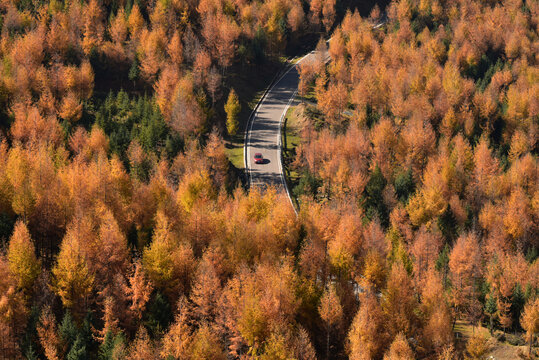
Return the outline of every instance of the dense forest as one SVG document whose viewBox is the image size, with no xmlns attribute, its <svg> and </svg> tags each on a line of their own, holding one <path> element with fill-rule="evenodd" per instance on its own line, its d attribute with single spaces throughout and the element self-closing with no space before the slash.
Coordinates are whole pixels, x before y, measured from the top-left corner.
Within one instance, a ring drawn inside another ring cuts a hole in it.
<svg viewBox="0 0 539 360">
<path fill-rule="evenodd" d="M 299 114 L 302 142 L 292 165 L 302 176 L 294 191 L 303 206 L 309 208 L 313 202 L 322 203 L 340 218 L 337 228 L 377 229 L 379 245 L 369 244 L 369 237 L 339 239 L 339 230 L 332 229 L 326 253 L 337 277 L 347 272 L 347 281 L 366 282 L 383 295 L 380 301 L 364 299 L 348 333 L 350 358 L 380 358 L 392 339 L 403 347 L 399 334 L 416 341 L 409 344 L 417 356 L 451 345 L 455 320 L 465 320 L 474 325 L 484 322 L 505 332 L 528 330 L 529 341 L 538 328 L 531 330 L 523 316 L 524 306 L 537 308 L 539 278 L 538 135 L 539 126 L 538 3 L 526 1 L 394 1 L 387 9 L 388 23 L 382 28 L 373 29 L 371 23 L 356 14 L 348 14 L 329 42 L 330 63 L 326 66 L 321 57 L 300 66 L 302 104 L 295 110 Z M 368 308 L 380 314 L 380 318 L 364 315 Z M 359 217 L 352 223 L 346 218 L 352 213 Z M 321 42 L 318 49 L 325 50 L 325 44 Z M 366 318 L 372 328 L 365 329 Z"/>
<path fill-rule="evenodd" d="M 482 359 L 494 342 L 516 344 L 522 358 L 536 357 L 539 322 L 539 171 L 538 167 L 539 93 L 539 2 L 518 0 L 398 0 L 389 4 L 339 0 L 64 0 L 2 0 L 0 8 L 0 355 L 4 359 L 286 359 Z M 233 89 L 237 75 L 275 64 L 322 37 L 318 50 L 328 50 L 332 60 L 326 64 L 321 58 L 300 64 L 301 139 L 293 166 L 302 178 L 292 191 L 300 208 L 297 216 L 286 195 L 275 189 L 247 189 L 240 173 L 228 159 L 225 145 L 237 128 L 242 89 Z M 468 325 L 474 334 L 463 340 L 462 329 Z M 484 326 L 493 336 L 478 335 Z"/>
</svg>

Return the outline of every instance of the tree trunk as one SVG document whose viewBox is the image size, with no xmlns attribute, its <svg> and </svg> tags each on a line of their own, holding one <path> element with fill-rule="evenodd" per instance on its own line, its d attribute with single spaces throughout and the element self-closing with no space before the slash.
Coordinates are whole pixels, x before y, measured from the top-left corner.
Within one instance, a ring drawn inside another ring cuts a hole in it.
<svg viewBox="0 0 539 360">
<path fill-rule="evenodd" d="M 328 321 L 327 330 L 326 347 L 326 359 L 329 360 L 329 356 L 330 340 L 330 326 Z"/>
</svg>

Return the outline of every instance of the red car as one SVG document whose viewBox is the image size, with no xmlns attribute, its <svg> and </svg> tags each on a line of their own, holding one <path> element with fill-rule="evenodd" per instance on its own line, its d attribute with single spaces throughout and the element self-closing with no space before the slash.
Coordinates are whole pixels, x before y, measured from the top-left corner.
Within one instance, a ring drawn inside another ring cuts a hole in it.
<svg viewBox="0 0 539 360">
<path fill-rule="evenodd" d="M 264 159 L 261 153 L 256 153 L 254 156 L 254 162 L 257 164 L 263 164 L 264 160 Z"/>
</svg>

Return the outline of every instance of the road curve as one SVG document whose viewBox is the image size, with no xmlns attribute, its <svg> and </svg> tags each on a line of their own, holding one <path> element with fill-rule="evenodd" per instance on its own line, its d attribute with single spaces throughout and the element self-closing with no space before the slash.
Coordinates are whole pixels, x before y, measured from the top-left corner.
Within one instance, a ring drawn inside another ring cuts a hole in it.
<svg viewBox="0 0 539 360">
<path fill-rule="evenodd" d="M 274 84 L 260 101 L 256 110 L 249 122 L 246 135 L 244 156 L 250 186 L 261 187 L 273 186 L 279 191 L 288 191 L 282 170 L 281 155 L 281 122 L 290 104 L 295 97 L 299 82 L 299 77 L 297 65 L 304 61 L 308 61 L 310 57 L 315 56 L 313 51 L 289 68 Z M 262 153 L 266 161 L 262 164 L 255 164 L 253 157 L 257 153 Z"/>
</svg>

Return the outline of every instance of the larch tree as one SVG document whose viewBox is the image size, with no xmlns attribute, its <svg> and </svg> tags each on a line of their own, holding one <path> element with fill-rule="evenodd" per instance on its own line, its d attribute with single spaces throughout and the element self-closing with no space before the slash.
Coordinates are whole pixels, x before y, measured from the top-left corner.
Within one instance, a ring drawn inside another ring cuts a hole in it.
<svg viewBox="0 0 539 360">
<path fill-rule="evenodd" d="M 193 331 L 189 323 L 189 313 L 187 301 L 183 296 L 178 302 L 178 307 L 174 322 L 171 325 L 163 337 L 162 342 L 161 356 L 164 358 L 171 356 L 176 359 L 188 358 L 190 353 L 190 349 L 193 339 Z"/>
<path fill-rule="evenodd" d="M 354 214 L 342 216 L 339 227 L 334 239 L 330 240 L 328 247 L 328 253 L 333 270 L 341 280 L 346 279 L 355 273 L 359 272 L 360 266 L 355 261 L 364 255 L 363 248 L 363 240 L 361 236 L 361 224 L 358 216 Z"/>
<path fill-rule="evenodd" d="M 55 317 L 50 308 L 51 307 L 47 307 L 42 310 L 37 328 L 37 331 L 40 343 L 44 350 L 44 354 L 48 360 L 59 360 L 60 358 L 61 341 L 58 335 L 57 323 Z"/>
<path fill-rule="evenodd" d="M 199 264 L 193 287 L 191 294 L 191 299 L 194 303 L 193 314 L 200 321 L 213 322 L 216 318 L 218 307 L 218 303 L 222 290 L 220 280 L 216 271 L 215 267 L 210 258 L 211 254 L 210 252 L 206 252 Z"/>
<path fill-rule="evenodd" d="M 358 281 L 364 286 L 379 291 L 384 287 L 385 283 L 388 273 L 386 261 L 379 252 L 374 250 L 370 249 L 365 256 L 362 274 L 362 276 Z"/>
<path fill-rule="evenodd" d="M 351 360 L 364 360 L 376 358 L 381 358 L 388 340 L 390 340 L 386 325 L 386 319 L 383 311 L 375 295 L 371 291 L 363 294 L 360 300 L 361 303 L 358 311 L 352 323 L 348 334 L 349 356 Z"/>
<path fill-rule="evenodd" d="M 283 360 L 293 358 L 293 350 L 287 337 L 287 334 L 283 334 L 282 332 L 274 332 L 267 341 L 264 347 L 264 350 L 260 357 L 261 360 Z"/>
<path fill-rule="evenodd" d="M 228 133 L 232 136 L 236 135 L 239 128 L 239 121 L 238 117 L 241 110 L 241 106 L 236 92 L 232 89 L 229 94 L 227 102 L 225 105 L 225 111 L 227 115 L 227 119 L 226 124 Z"/>
<path fill-rule="evenodd" d="M 194 359 L 209 360 L 224 360 L 227 358 L 225 353 L 222 349 L 222 345 L 220 344 L 219 339 L 214 330 L 207 324 L 203 324 L 194 334 L 190 348 L 190 357 Z"/>
<path fill-rule="evenodd" d="M 127 360 L 150 360 L 155 359 L 158 355 L 149 336 L 147 331 L 144 326 L 141 326 L 138 331 L 133 342 L 128 350 L 128 353 L 126 357 Z"/>
<path fill-rule="evenodd" d="M 209 135 L 207 143 L 206 142 L 205 152 L 210 160 L 210 165 L 212 177 L 216 183 L 221 184 L 226 184 L 228 180 L 229 162 L 228 157 L 227 159 L 226 149 L 222 138 L 215 128 Z"/>
<path fill-rule="evenodd" d="M 339 326 L 342 320 L 343 315 L 343 311 L 339 296 L 338 296 L 334 285 L 330 285 L 323 293 L 318 309 L 320 316 L 325 324 L 326 338 L 326 358 L 330 358 L 330 349 L 332 332 L 333 334 L 340 330 Z"/>
<path fill-rule="evenodd" d="M 414 354 L 405 336 L 401 333 L 399 333 L 391 344 L 388 351 L 384 356 L 384 360 L 415 360 Z"/>
<path fill-rule="evenodd" d="M 153 288 L 152 283 L 148 280 L 146 275 L 140 262 L 136 262 L 133 267 L 132 273 L 128 280 L 129 284 L 125 290 L 131 302 L 129 309 L 136 319 L 139 320 L 142 318 L 143 312 L 150 298 Z"/>
<path fill-rule="evenodd" d="M 218 71 L 215 66 L 211 67 L 207 76 L 207 87 L 210 95 L 212 99 L 212 107 L 214 107 L 216 102 L 220 99 L 222 95 L 220 89 L 222 82 L 222 75 Z"/>
<path fill-rule="evenodd" d="M 348 100 L 348 94 L 345 84 L 338 82 L 340 83 L 330 83 L 324 93 L 320 98 L 319 103 L 320 108 L 324 113 L 328 122 L 332 125 L 336 126 L 340 124 L 343 111 L 345 111 Z"/>
<path fill-rule="evenodd" d="M 60 247 L 60 251 L 57 257 L 57 261 L 53 267 L 52 272 L 54 277 L 53 288 L 57 295 L 59 295 L 64 306 L 80 314 L 84 309 L 87 299 L 94 287 L 94 274 L 91 273 L 87 258 L 83 248 L 83 243 L 79 237 L 77 224 L 75 223 L 69 227 Z"/>
<path fill-rule="evenodd" d="M 190 213 L 195 205 L 201 202 L 203 203 L 209 200 L 214 199 L 216 194 L 212 181 L 208 172 L 204 170 L 205 171 L 196 171 L 190 174 L 187 174 L 182 180 L 178 186 L 177 198 L 179 203 L 186 212 Z"/>
<path fill-rule="evenodd" d="M 155 101 L 159 107 L 160 112 L 167 121 L 171 121 L 171 114 L 173 107 L 173 99 L 176 93 L 176 88 L 180 79 L 180 73 L 177 68 L 169 66 L 165 66 L 160 73 L 159 78 L 154 84 L 155 96 Z M 176 128 L 174 124 L 172 128 Z"/>
<path fill-rule="evenodd" d="M 307 332 L 304 328 L 299 328 L 298 335 L 295 346 L 295 354 L 298 360 L 315 360 L 317 359 L 315 350 Z"/>
<path fill-rule="evenodd" d="M 13 105 L 13 112 L 15 120 L 11 126 L 10 130 L 14 138 L 25 144 L 33 144 L 46 143 L 56 146 L 60 144 L 61 139 L 61 135 L 60 125 L 57 119 L 53 115 L 46 116 L 41 114 L 37 106 L 19 103 Z"/>
<path fill-rule="evenodd" d="M 392 334 L 402 333 L 407 337 L 412 336 L 417 333 L 419 325 L 419 320 L 417 317 L 416 312 L 418 305 L 414 292 L 412 281 L 401 262 L 395 262 L 392 267 L 387 283 L 386 288 L 383 292 L 382 303 L 382 308 L 386 316 L 388 323 L 388 331 Z"/>
<path fill-rule="evenodd" d="M 511 192 L 505 207 L 505 214 L 503 221 L 504 229 L 507 235 L 511 236 L 517 249 L 522 249 L 525 244 L 525 239 L 531 228 L 532 224 L 532 220 L 530 215 L 529 200 L 527 196 L 521 187 L 515 187 Z"/>
<path fill-rule="evenodd" d="M 124 8 L 120 8 L 114 18 L 111 22 L 109 27 L 109 31 L 113 42 L 119 45 L 123 45 L 127 38 L 128 34 L 128 24 L 127 19 Z"/>
<path fill-rule="evenodd" d="M 475 281 L 481 274 L 480 260 L 481 261 L 478 239 L 476 235 L 471 233 L 460 236 L 457 241 L 451 252 L 449 262 L 450 273 L 452 282 L 452 290 L 451 295 L 452 303 L 456 310 L 458 316 L 463 315 L 478 295 L 475 288 L 476 284 Z"/>
<path fill-rule="evenodd" d="M 414 271 L 417 282 L 420 283 L 424 280 L 429 270 L 435 263 L 442 245 L 442 240 L 440 234 L 427 231 L 423 225 L 415 235 L 415 240 L 410 249 L 414 259 Z"/>
<path fill-rule="evenodd" d="M 294 2 L 287 16 L 287 21 L 289 25 L 293 32 L 296 32 L 301 29 L 301 28 L 304 24 L 305 18 L 305 14 L 303 9 L 300 3 L 298 2 Z"/>
<path fill-rule="evenodd" d="M 183 45 L 181 39 L 181 35 L 177 30 L 172 37 L 167 47 L 167 52 L 172 62 L 178 67 L 182 66 L 183 58 Z"/>
<path fill-rule="evenodd" d="M 100 333 L 96 338 L 102 342 L 105 341 L 107 336 L 116 336 L 120 330 L 118 325 L 119 323 L 118 314 L 114 312 L 114 305 L 115 299 L 108 295 L 103 301 L 103 309 L 102 311 L 103 315 L 102 317 L 103 327 Z"/>
<path fill-rule="evenodd" d="M 336 0 L 327 0 L 323 1 L 322 13 L 323 17 L 322 20 L 325 30 L 329 33 L 335 21 L 336 13 L 335 4 L 336 6 Z"/>
<path fill-rule="evenodd" d="M 15 225 L 14 231 L 9 243 L 7 254 L 7 257 L 10 271 L 17 280 L 18 287 L 27 291 L 31 289 L 35 280 L 41 271 L 40 263 L 36 257 L 35 253 L 35 249 L 28 230 L 26 226 L 22 221 L 18 221 Z"/>
<path fill-rule="evenodd" d="M 128 26 L 132 41 L 133 40 L 139 41 L 139 37 L 140 33 L 145 26 L 145 22 L 140 10 L 139 6 L 136 2 L 132 8 L 129 14 L 128 21 Z"/>
<path fill-rule="evenodd" d="M 486 137 L 482 137 L 474 150 L 474 167 L 471 188 L 472 193 L 477 202 L 483 203 L 483 198 L 493 198 L 496 194 L 495 178 L 500 172 L 499 163 L 492 153 L 491 149 L 489 149 L 489 143 Z"/>
<path fill-rule="evenodd" d="M 176 84 L 173 95 L 170 99 L 172 105 L 170 117 L 166 118 L 173 130 L 177 131 L 180 135 L 185 137 L 193 135 L 199 135 L 205 126 L 206 117 L 198 98 L 194 91 L 194 85 L 193 80 L 189 77 L 184 77 Z"/>
<path fill-rule="evenodd" d="M 195 83 L 200 86 L 207 82 L 207 77 L 210 69 L 212 65 L 212 60 L 211 56 L 209 52 L 205 50 L 201 50 L 197 52 L 193 71 Z"/>
<path fill-rule="evenodd" d="M 163 64 L 165 51 L 165 43 L 166 35 L 163 28 L 158 28 L 150 30 L 143 29 L 140 40 L 141 42 L 141 53 L 140 66 L 141 74 L 150 84 L 154 81 L 159 71 Z"/>
<path fill-rule="evenodd" d="M 59 113 L 60 117 L 73 123 L 77 122 L 81 118 L 82 114 L 82 104 L 76 96 L 74 92 L 69 92 L 63 99 L 61 103 Z"/>
<path fill-rule="evenodd" d="M 314 65 L 312 60 L 308 59 L 297 65 L 299 75 L 299 79 L 298 92 L 301 97 L 305 97 L 308 93 L 310 86 L 313 81 L 315 77 L 315 72 Z"/>
<path fill-rule="evenodd" d="M 300 224 L 294 212 L 294 208 L 289 204 L 288 200 L 283 197 L 279 197 L 275 203 L 267 219 L 267 223 L 272 235 L 270 243 L 266 244 L 269 254 L 273 253 L 275 257 L 277 257 L 288 250 L 292 251 L 297 245 L 300 233 Z"/>
<path fill-rule="evenodd" d="M 258 266 L 253 280 L 253 284 L 255 288 L 253 292 L 258 298 L 258 306 L 266 320 L 268 328 L 279 329 L 285 324 L 292 323 L 299 304 L 295 290 L 298 282 L 297 275 L 294 270 L 290 258 L 283 258 L 279 266 L 262 264 Z"/>
<path fill-rule="evenodd" d="M 489 345 L 487 339 L 480 334 L 476 334 L 469 339 L 466 345 L 466 350 L 469 359 L 474 360 L 478 360 L 483 359 L 485 355 L 489 349 Z"/>
<path fill-rule="evenodd" d="M 127 245 L 127 241 L 111 211 L 107 210 L 102 210 L 100 225 L 98 229 L 98 236 L 93 244 L 87 244 L 89 250 L 94 250 L 89 253 L 89 259 L 96 275 L 96 281 L 100 287 L 110 286 L 115 274 L 125 274 L 129 260 L 129 255 Z"/>
<path fill-rule="evenodd" d="M 17 339 L 23 334 L 27 323 L 27 318 L 28 312 L 22 292 L 17 289 L 17 284 L 10 275 L 9 266 L 4 256 L 0 256 L 0 336 L 0 347 L 7 358 L 17 358 L 20 350 Z"/>
<path fill-rule="evenodd" d="M 190 287 L 192 273 L 195 263 L 191 247 L 180 242 L 178 236 L 171 227 L 171 223 L 163 213 L 159 213 L 156 220 L 156 225 L 151 245 L 144 250 L 142 261 L 145 272 L 156 288 L 162 290 L 172 299 L 176 299 L 179 295 L 188 291 Z"/>
<path fill-rule="evenodd" d="M 92 0 L 86 5 L 84 13 L 84 37 L 82 43 L 85 54 L 89 54 L 96 47 L 100 46 L 103 39 L 104 32 L 103 15 L 101 7 L 99 2 Z"/>
<path fill-rule="evenodd" d="M 225 16 L 219 20 L 219 30 L 217 34 L 218 43 L 217 44 L 217 52 L 219 65 L 225 70 L 231 65 L 234 57 L 235 49 L 235 42 L 240 34 L 240 29 L 234 20 L 230 20 L 228 16 Z"/>
<path fill-rule="evenodd" d="M 423 335 L 424 347 L 434 349 L 438 351 L 451 344 L 453 339 L 452 321 L 451 312 L 447 298 L 443 288 L 441 276 L 435 271 L 434 267 L 430 267 L 422 284 L 421 299 L 421 304 L 420 306 L 421 312 L 424 316 L 423 321 L 424 325 L 422 331 Z"/>
<path fill-rule="evenodd" d="M 310 19 L 311 25 L 316 27 L 316 26 L 320 24 L 320 15 L 322 11 L 324 2 L 323 0 L 314 0 L 310 2 L 310 10 L 311 14 L 310 15 Z"/>
<path fill-rule="evenodd" d="M 450 345 L 442 349 L 438 355 L 437 360 L 453 360 L 458 357 L 457 356 L 456 351 L 454 345 Z"/>
<path fill-rule="evenodd" d="M 12 194 L 12 208 L 15 213 L 22 216 L 23 220 L 28 218 L 32 213 L 35 203 L 35 193 L 31 185 L 31 165 L 28 158 L 27 153 L 20 145 L 10 150 L 5 170 L 7 177 L 11 184 Z"/>
</svg>

